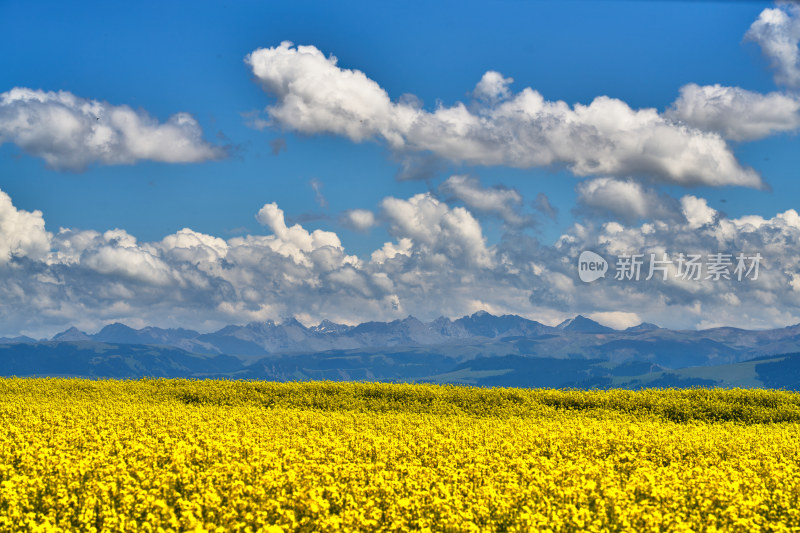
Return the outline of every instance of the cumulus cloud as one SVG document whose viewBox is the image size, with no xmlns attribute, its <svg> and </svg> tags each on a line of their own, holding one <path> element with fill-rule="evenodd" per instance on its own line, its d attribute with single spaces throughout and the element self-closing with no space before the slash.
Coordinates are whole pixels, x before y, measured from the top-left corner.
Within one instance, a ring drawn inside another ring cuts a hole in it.
<svg viewBox="0 0 800 533">
<path fill-rule="evenodd" d="M 388 197 L 381 204 L 385 218 L 389 224 L 389 233 L 396 237 L 410 239 L 426 259 L 443 267 L 451 262 L 486 267 L 490 266 L 492 261 L 481 226 L 468 210 L 461 207 L 452 208 L 427 193 L 416 195 L 407 200 Z"/>
<path fill-rule="evenodd" d="M 147 251 L 135 246 L 105 245 L 93 250 L 81 259 L 81 263 L 100 274 L 129 279 L 156 286 L 163 286 L 178 281 L 173 277 L 169 266 L 160 259 Z"/>
<path fill-rule="evenodd" d="M 256 215 L 256 220 L 263 225 L 268 226 L 272 231 L 274 235 L 258 239 L 259 243 L 267 246 L 272 250 L 285 257 L 290 257 L 298 263 L 310 264 L 309 253 L 324 247 L 330 247 L 336 249 L 341 249 L 341 243 L 336 233 L 320 230 L 309 232 L 299 224 L 288 227 L 285 221 L 284 211 L 273 202 L 263 206 Z"/>
<path fill-rule="evenodd" d="M 117 106 L 102 102 L 81 98 L 65 91 L 49 92 L 24 88 L 15 88 L 0 95 L 0 144 L 8 142 L 15 144 L 28 154 L 44 159 L 49 167 L 61 170 L 81 171 L 91 164 L 131 164 L 141 160 L 147 160 L 174 163 L 198 162 L 225 157 L 225 150 L 203 140 L 201 128 L 195 119 L 187 113 L 177 113 L 162 124 L 143 111 L 135 111 L 127 106 Z"/>
<path fill-rule="evenodd" d="M 797 278 L 797 265 L 800 260 L 800 216 L 793 209 L 769 218 L 751 216 L 729 219 L 708 207 L 704 199 L 686 195 L 682 200 L 686 221 L 655 221 L 631 227 L 612 221 L 599 225 L 576 225 L 554 246 L 573 262 L 582 250 L 591 249 L 608 258 L 611 268 L 615 269 L 615 259 L 624 254 L 644 254 L 644 263 L 639 281 L 614 279 L 612 273 L 600 283 L 586 284 L 572 296 L 571 305 L 608 307 L 597 311 L 623 310 L 636 313 L 647 321 L 675 327 L 681 323 L 694 326 L 733 325 L 750 328 L 792 324 L 800 321 L 795 307 L 800 301 L 800 294 L 793 283 Z M 715 281 L 707 279 L 708 270 L 703 270 L 701 280 L 688 280 L 677 277 L 679 254 L 698 254 L 706 264 L 712 254 L 728 254 L 733 268 L 737 263 L 737 254 L 760 254 L 762 258 L 757 281 L 752 279 Z M 673 263 L 669 265 L 667 280 L 658 272 L 653 279 L 646 281 L 650 254 L 661 260 L 664 253 Z"/>
<path fill-rule="evenodd" d="M 493 103 L 510 97 L 509 85 L 514 82 L 513 78 L 504 78 L 499 72 L 493 71 L 488 71 L 483 76 L 476 86 L 473 95 L 477 98 Z"/>
<path fill-rule="evenodd" d="M 744 141 L 763 138 L 778 133 L 797 130 L 800 126 L 800 100 L 797 96 L 775 92 L 762 94 L 735 87 L 727 87 L 719 85 L 703 86 L 688 84 L 680 89 L 680 96 L 665 113 L 665 117 L 684 122 L 693 127 L 708 131 L 714 131 L 731 140 Z"/>
<path fill-rule="evenodd" d="M 668 219 L 674 217 L 675 212 L 679 212 L 677 203 L 673 198 L 659 193 L 632 180 L 622 180 L 606 177 L 602 177 L 580 183 L 576 188 L 578 195 L 578 201 L 582 208 L 582 213 L 610 214 L 622 220 L 631 221 L 648 218 Z"/>
<path fill-rule="evenodd" d="M 655 181 L 685 185 L 737 185 L 757 187 L 763 185 L 757 172 L 739 163 L 724 140 L 717 134 L 702 131 L 664 118 L 654 109 L 632 109 L 625 102 L 601 95 L 587 105 L 545 100 L 541 94 L 529 87 L 514 95 L 507 89 L 510 80 L 490 71 L 480 81 L 474 93 L 483 99 L 470 108 L 460 102 L 450 107 L 439 106 L 433 113 L 407 103 L 407 99 L 394 103 L 383 88 L 360 71 L 339 68 L 335 56 L 326 57 L 314 46 L 297 46 L 285 41 L 280 46 L 255 50 L 245 59 L 265 91 L 276 97 L 276 102 L 266 108 L 272 123 L 305 133 L 331 133 L 341 135 L 357 142 L 373 139 L 384 141 L 395 152 L 426 152 L 455 162 L 477 165 L 503 165 L 521 168 L 558 165 L 565 165 L 576 175 L 642 176 Z"/>
<path fill-rule="evenodd" d="M 764 55 L 769 61 L 771 66 L 775 71 L 774 77 L 776 83 L 792 87 L 800 87 L 800 49 L 798 45 L 800 41 L 800 7 L 795 3 L 784 3 L 775 8 L 764 9 L 745 35 L 745 39 L 755 42 L 760 46 Z"/>
<path fill-rule="evenodd" d="M 368 230 L 376 224 L 375 214 L 372 211 L 363 209 L 352 209 L 344 212 L 340 215 L 339 222 L 344 226 L 354 230 L 364 232 Z"/>
<path fill-rule="evenodd" d="M 196 232 L 188 228 L 184 228 L 176 233 L 165 237 L 156 247 L 171 259 L 179 261 L 200 264 L 212 263 L 226 257 L 228 249 L 227 242 L 223 239 Z"/>
<path fill-rule="evenodd" d="M 460 175 L 453 175 L 440 185 L 439 191 L 451 200 L 457 200 L 463 202 L 472 212 L 491 214 L 500 218 L 510 225 L 518 226 L 526 223 L 530 220 L 520 212 L 520 208 L 523 204 L 523 198 L 518 191 L 501 186 L 487 188 L 482 186 L 477 178 Z"/>
<path fill-rule="evenodd" d="M 409 237 L 401 237 L 397 243 L 387 242 L 379 249 L 373 252 L 371 256 L 372 263 L 381 264 L 400 255 L 408 257 L 411 256 L 412 250 L 414 243 Z"/>
<path fill-rule="evenodd" d="M 699 198 L 691 195 L 686 195 L 680 199 L 682 211 L 690 229 L 696 229 L 709 224 L 713 223 L 717 215 L 717 211 L 707 205 L 707 201 L 703 198 Z"/>
<path fill-rule="evenodd" d="M 42 259 L 50 250 L 50 242 L 52 235 L 45 230 L 45 225 L 42 213 L 38 210 L 31 212 L 17 209 L 13 204 L 11 198 L 4 192 L 0 190 L 0 265 L 7 263 L 14 257 L 29 257 L 35 259 Z"/>
<path fill-rule="evenodd" d="M 348 323 L 401 318 L 411 314 L 427 320 L 442 314 L 455 317 L 483 307 L 498 313 L 514 313 L 554 324 L 579 312 L 620 328 L 642 320 L 672 327 L 693 327 L 715 323 L 751 327 L 774 327 L 800 322 L 800 215 L 793 209 L 771 217 L 751 216 L 729 218 L 709 207 L 704 198 L 688 195 L 680 199 L 679 217 L 627 223 L 587 219 L 573 225 L 553 244 L 543 243 L 525 233 L 508 231 L 497 243 L 488 244 L 480 224 L 467 207 L 452 207 L 429 194 L 383 199 L 380 219 L 386 223 L 391 238 L 364 259 L 347 254 L 337 234 L 286 223 L 285 212 L 274 203 L 266 203 L 256 216 L 264 226 L 263 233 L 225 239 L 185 228 L 156 242 L 141 242 L 122 228 L 103 232 L 69 229 L 47 233 L 41 213 L 18 210 L 3 192 L 0 197 L 0 334 L 50 334 L 71 324 L 91 330 L 113 321 L 208 330 L 227 324 L 300 315 L 310 322 L 327 318 Z M 615 258 L 622 254 L 666 254 L 674 260 L 681 254 L 717 254 L 760 253 L 763 258 L 757 280 L 690 281 L 656 276 L 647 282 L 647 258 L 639 281 L 614 279 Z M 575 266 L 581 250 L 598 252 L 611 263 L 607 277 L 590 284 L 579 281 Z"/>
</svg>

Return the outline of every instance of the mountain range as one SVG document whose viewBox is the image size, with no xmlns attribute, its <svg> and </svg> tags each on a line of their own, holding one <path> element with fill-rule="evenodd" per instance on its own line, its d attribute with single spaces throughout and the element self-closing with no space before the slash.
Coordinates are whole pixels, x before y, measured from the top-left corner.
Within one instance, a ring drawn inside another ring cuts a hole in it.
<svg viewBox="0 0 800 533">
<path fill-rule="evenodd" d="M 228 326 L 212 333 L 153 327 L 135 329 L 119 323 L 109 324 L 93 335 L 72 327 L 46 340 L 27 337 L 0 338 L 0 375 L 68 375 L 94 377 L 135 378 L 145 376 L 182 377 L 218 377 L 279 380 L 316 379 L 423 381 L 493 386 L 608 387 L 678 386 L 693 385 L 795 387 L 793 364 L 800 363 L 792 354 L 800 353 L 800 324 L 772 330 L 748 330 L 724 327 L 701 330 L 672 330 L 645 323 L 623 330 L 612 329 L 580 315 L 553 327 L 514 315 L 495 316 L 483 311 L 454 320 L 444 317 L 425 323 L 413 317 L 387 322 L 368 322 L 353 326 L 326 321 L 308 328 L 294 318 L 278 323 L 270 321 Z"/>
</svg>

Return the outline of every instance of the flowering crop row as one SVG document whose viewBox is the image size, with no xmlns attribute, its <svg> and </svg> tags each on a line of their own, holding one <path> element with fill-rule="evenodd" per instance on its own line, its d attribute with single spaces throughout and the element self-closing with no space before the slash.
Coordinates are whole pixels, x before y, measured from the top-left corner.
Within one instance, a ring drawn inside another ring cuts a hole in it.
<svg viewBox="0 0 800 533">
<path fill-rule="evenodd" d="M 419 530 L 448 531 L 800 531 L 800 395 L 780 391 L 742 390 L 559 391 L 355 383 L 287 383 L 167 380 L 95 381 L 72 379 L 0 379 L 0 531 L 396 531 Z"/>
</svg>

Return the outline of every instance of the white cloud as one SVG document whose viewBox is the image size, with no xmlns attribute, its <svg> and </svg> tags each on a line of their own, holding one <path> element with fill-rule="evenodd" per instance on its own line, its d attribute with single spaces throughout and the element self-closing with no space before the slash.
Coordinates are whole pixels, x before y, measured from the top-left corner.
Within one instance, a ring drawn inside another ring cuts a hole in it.
<svg viewBox="0 0 800 533">
<path fill-rule="evenodd" d="M 698 218 L 690 222 L 650 222 L 636 226 L 625 226 L 615 222 L 596 226 L 589 224 L 573 227 L 554 247 L 566 262 L 560 271 L 569 276 L 574 276 L 574 263 L 581 251 L 589 249 L 601 254 L 609 261 L 610 271 L 606 278 L 591 284 L 579 284 L 577 291 L 569 291 L 545 286 L 537 288 L 531 301 L 545 303 L 556 311 L 560 306 L 598 318 L 615 313 L 635 313 L 639 319 L 669 327 L 689 328 L 714 324 L 744 327 L 772 327 L 800 322 L 796 307 L 800 302 L 800 295 L 791 289 L 800 256 L 800 247 L 795 240 L 800 236 L 800 228 L 793 225 L 795 213 L 788 212 L 760 222 L 757 226 L 739 219 L 726 219 L 706 211 L 704 220 L 700 214 L 707 208 L 704 199 L 691 197 Z M 677 266 L 671 265 L 667 281 L 657 272 L 652 280 L 646 281 L 651 252 L 659 260 L 665 252 L 674 262 L 680 253 L 701 255 L 705 261 L 716 252 L 733 254 L 732 260 L 735 265 L 737 253 L 760 253 L 762 257 L 758 280 L 701 281 L 676 279 Z M 623 254 L 643 254 L 644 263 L 639 281 L 616 280 L 616 258 Z M 558 257 L 544 254 L 547 259 L 542 262 L 540 249 L 540 260 L 548 269 L 559 270 Z"/>
<path fill-rule="evenodd" d="M 169 266 L 160 259 L 146 251 L 136 247 L 104 246 L 89 253 L 80 263 L 103 275 L 118 276 L 158 286 L 162 286 L 177 281 L 172 275 Z"/>
<path fill-rule="evenodd" d="M 91 330 L 111 321 L 209 330 L 227 324 L 297 315 L 310 322 L 327 318 L 348 323 L 401 318 L 411 313 L 423 319 L 463 315 L 478 306 L 499 313 L 514 313 L 555 323 L 578 312 L 619 328 L 643 320 L 675 328 L 715 323 L 751 327 L 781 326 L 800 322 L 800 215 L 793 209 L 768 218 L 753 215 L 730 219 L 710 208 L 705 199 L 686 194 L 679 202 L 683 216 L 631 224 L 614 221 L 599 223 L 590 218 L 574 225 L 552 246 L 520 232 L 508 233 L 495 244 L 487 244 L 480 224 L 465 207 L 452 207 L 425 193 L 408 198 L 385 198 L 380 207 L 392 239 L 363 260 L 347 254 L 337 234 L 285 223 L 284 212 L 274 203 L 265 204 L 258 214 L 267 234 L 223 239 L 186 228 L 155 242 L 141 242 L 122 229 L 100 232 L 63 229 L 53 235 L 46 232 L 42 215 L 15 209 L 6 195 L 0 197 L 0 251 L 13 250 L 14 258 L 0 263 L 0 334 L 57 330 L 73 324 Z M 717 282 L 673 280 L 615 281 L 614 256 L 625 253 L 711 254 L 716 253 L 760 253 L 763 257 L 758 280 Z M 588 285 L 579 280 L 574 266 L 581 251 L 589 249 L 609 259 L 611 269 L 606 277 Z"/>
<path fill-rule="evenodd" d="M 263 206 L 256 216 L 258 222 L 269 227 L 275 235 L 263 238 L 260 240 L 274 251 L 286 257 L 290 257 L 299 263 L 305 263 L 309 261 L 307 254 L 315 250 L 325 246 L 341 249 L 341 243 L 336 233 L 319 230 L 309 232 L 298 224 L 288 227 L 285 222 L 284 212 L 273 202 Z"/>
<path fill-rule="evenodd" d="M 775 8 L 770 8 L 763 10 L 746 34 L 744 39 L 756 42 L 761 48 L 764 55 L 770 62 L 771 66 L 775 71 L 775 83 L 792 87 L 800 87 L 800 49 L 797 45 L 800 41 L 800 6 L 793 3 L 784 3 Z"/>
<path fill-rule="evenodd" d="M 713 223 L 718 212 L 707 205 L 707 201 L 703 198 L 699 198 L 691 195 L 687 195 L 682 197 L 680 201 L 683 214 L 687 221 L 690 229 L 695 229 Z"/>
<path fill-rule="evenodd" d="M 373 211 L 362 209 L 351 209 L 342 213 L 339 220 L 342 225 L 355 230 L 363 232 L 368 230 L 375 225 L 376 221 Z"/>
<path fill-rule="evenodd" d="M 475 212 L 492 214 L 502 219 L 510 225 L 522 225 L 529 220 L 518 211 L 523 203 L 522 195 L 516 190 L 503 187 L 484 188 L 477 178 L 460 175 L 454 175 L 447 179 L 439 188 L 440 192 L 454 199 L 461 201 L 471 210 Z"/>
<path fill-rule="evenodd" d="M 398 240 L 397 244 L 390 242 L 386 242 L 381 249 L 374 251 L 371 256 L 371 260 L 373 263 L 380 264 L 399 255 L 410 256 L 412 251 L 413 243 L 411 239 L 406 237 L 403 237 Z"/>
<path fill-rule="evenodd" d="M 378 132 L 401 143 L 401 139 L 392 134 L 395 119 L 394 114 L 408 109 L 407 118 L 412 118 L 412 108 L 397 108 L 391 102 L 386 92 L 375 82 L 358 70 L 338 69 L 336 57 L 327 58 L 314 46 L 299 46 L 293 49 L 290 43 L 284 42 L 278 47 L 257 50 L 248 55 L 245 60 L 265 90 L 279 98 L 279 104 L 270 108 L 271 118 L 305 133 L 317 133 L 328 132 L 344 135 L 356 141 L 364 140 Z M 321 97 L 325 99 L 322 105 L 317 102 Z"/>
<path fill-rule="evenodd" d="M 196 232 L 188 228 L 184 228 L 176 233 L 165 237 L 156 246 L 169 256 L 177 260 L 199 264 L 212 262 L 226 257 L 228 250 L 228 245 L 224 239 Z"/>
<path fill-rule="evenodd" d="M 488 71 L 483 76 L 476 86 L 473 94 L 477 98 L 485 100 L 489 102 L 495 102 L 509 98 L 511 94 L 509 89 L 509 85 L 514 82 L 513 78 L 504 78 L 499 72 L 493 71 Z"/>
<path fill-rule="evenodd" d="M 459 207 L 451 208 L 427 193 L 416 195 L 407 200 L 389 197 L 382 201 L 382 208 L 389 225 L 389 233 L 398 238 L 409 238 L 423 255 L 437 263 L 450 262 L 487 267 L 492 263 L 491 255 L 487 248 L 480 224 L 467 209 Z"/>
<path fill-rule="evenodd" d="M 580 183 L 576 188 L 579 203 L 590 211 L 602 213 L 610 213 L 623 220 L 633 221 L 646 218 L 670 218 L 677 208 L 677 202 L 673 199 L 664 195 L 659 195 L 656 191 L 631 180 L 620 180 L 606 177 L 602 177 Z"/>
<path fill-rule="evenodd" d="M 681 88 L 679 97 L 665 113 L 668 118 L 681 121 L 699 129 L 718 132 L 725 138 L 738 141 L 751 140 L 767 137 L 776 133 L 794 131 L 800 127 L 800 98 L 792 95 L 775 92 L 764 94 L 749 91 L 736 87 L 726 87 L 718 85 L 704 86 L 689 84 Z"/>
<path fill-rule="evenodd" d="M 11 198 L 4 192 L 0 190 L 0 265 L 6 264 L 14 257 L 29 257 L 35 259 L 42 259 L 50 250 L 51 234 L 45 231 L 45 223 L 41 212 L 37 210 L 32 212 L 17 209 L 12 203 Z"/>
<path fill-rule="evenodd" d="M 177 113 L 162 124 L 142 111 L 135 111 L 127 106 L 116 106 L 103 102 L 81 98 L 65 91 L 49 92 L 24 88 L 16 88 L 0 94 L 0 143 L 12 142 L 31 155 L 43 158 L 50 168 L 83 171 L 89 164 L 130 164 L 142 160 L 148 160 L 173 163 L 197 162 L 224 157 L 225 151 L 204 141 L 201 128 L 195 119 L 187 113 Z"/>
<path fill-rule="evenodd" d="M 657 181 L 686 185 L 723 185 L 762 186 L 761 179 L 754 170 L 741 166 L 721 136 L 665 120 L 655 109 L 632 110 L 625 102 L 604 96 L 597 97 L 588 105 L 577 104 L 572 107 L 562 101 L 548 102 L 535 90 L 527 88 L 513 95 L 506 89 L 510 80 L 493 71 L 483 77 L 475 93 L 483 97 L 494 96 L 494 101 L 482 101 L 469 109 L 461 102 L 429 112 L 403 101 L 392 102 L 384 89 L 360 71 L 339 68 L 335 57 L 326 57 L 313 46 L 294 46 L 285 41 L 278 47 L 259 49 L 248 55 L 246 60 L 264 89 L 278 100 L 267 108 L 270 119 L 277 124 L 305 133 L 334 133 L 358 142 L 370 139 L 381 139 L 397 152 L 423 151 L 460 163 L 479 165 L 502 165 L 523 168 L 564 164 L 575 174 L 581 176 L 601 174 L 645 177 Z"/>
</svg>

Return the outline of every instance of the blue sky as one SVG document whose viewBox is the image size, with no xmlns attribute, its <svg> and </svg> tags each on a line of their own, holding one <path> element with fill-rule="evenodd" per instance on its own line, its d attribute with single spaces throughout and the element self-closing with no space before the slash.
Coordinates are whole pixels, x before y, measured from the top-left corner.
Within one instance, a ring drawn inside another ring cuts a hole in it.
<svg viewBox="0 0 800 533">
<path fill-rule="evenodd" d="M 797 44 L 798 8 L 764 2 L 535 2 L 349 3 L 185 2 L 141 3 L 113 9 L 105 2 L 4 2 L 0 5 L 0 121 L 0 188 L 11 200 L 0 246 L 0 334 L 46 333 L 74 323 L 91 330 L 111 321 L 211 329 L 218 325 L 297 316 L 308 324 L 327 317 L 351 323 L 374 318 L 457 316 L 483 309 L 520 314 L 551 323 L 580 312 L 617 326 L 644 319 L 675 327 L 702 327 L 727 323 L 760 328 L 800 322 L 800 291 L 792 217 L 775 218 L 798 207 L 798 124 Z M 608 235 L 628 235 L 624 243 L 630 253 L 773 251 L 763 280 L 742 286 L 598 283 L 583 287 L 569 268 L 581 248 L 600 250 L 611 260 L 623 247 Z M 54 108 L 86 119 L 92 101 L 99 115 L 81 128 L 107 127 L 127 140 L 99 147 L 87 129 L 63 133 Z M 519 120 L 496 111 L 528 89 L 542 97 L 549 116 Z M 272 215 L 255 216 L 274 202 L 288 227 L 298 223 L 308 236 L 279 236 Z M 199 236 L 178 255 L 163 239 L 186 228 Z M 455 110 L 459 104 L 475 123 L 455 125 L 436 110 Z M 388 243 L 400 248 L 409 241 L 406 251 L 379 262 L 372 254 Z M 346 215 L 356 209 L 369 211 L 374 219 L 355 230 Z M 687 197 L 701 200 L 704 224 L 692 224 Z M 211 239 L 221 239 L 227 248 L 209 260 L 203 251 Z M 338 256 L 322 270 L 311 256 L 324 249 Z M 248 247 L 265 256 L 243 258 L 247 237 L 274 237 Z M 649 120 L 640 134 L 620 130 L 625 120 Z M 602 96 L 613 104 L 591 107 L 590 119 L 575 111 Z M 114 109 L 126 111 L 131 131 L 115 122 Z M 264 72 L 244 60 L 252 53 L 264 61 Z M 682 88 L 691 84 L 699 88 L 677 105 Z M 557 216 L 535 207 L 544 197 Z M 320 56 L 312 63 L 303 48 L 314 47 Z M 742 221 L 763 218 L 754 233 Z M 328 233 L 309 245 L 314 229 Z M 419 179 L 401 179 L 406 166 Z M 632 145 L 657 129 L 643 147 Z M 413 127 L 401 115 L 416 112 Z M 716 115 L 703 111 L 712 99 Z M 367 105 L 364 97 L 388 100 Z M 296 254 L 276 241 L 299 247 Z M 718 86 L 714 96 L 699 89 Z M 478 131 L 481 116 L 490 126 Z"/>
</svg>

